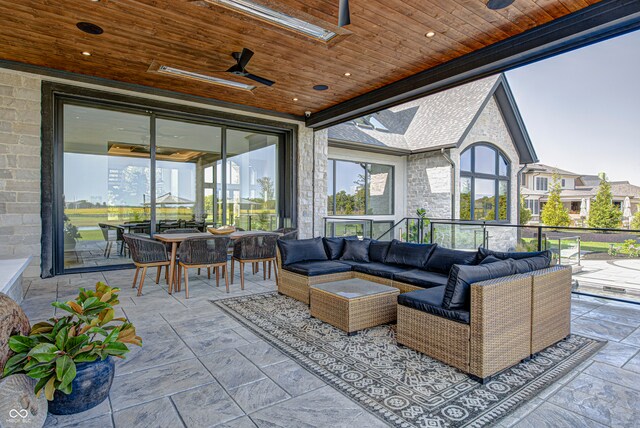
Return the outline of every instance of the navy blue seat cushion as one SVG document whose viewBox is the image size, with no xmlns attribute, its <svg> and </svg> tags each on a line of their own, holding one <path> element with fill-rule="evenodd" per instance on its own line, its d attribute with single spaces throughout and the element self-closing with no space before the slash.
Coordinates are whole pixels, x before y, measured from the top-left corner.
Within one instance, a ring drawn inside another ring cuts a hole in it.
<svg viewBox="0 0 640 428">
<path fill-rule="evenodd" d="M 470 285 L 474 283 L 496 278 L 505 277 L 516 273 L 515 267 L 512 259 L 508 259 L 492 263 L 477 265 L 453 265 L 445 288 L 445 293 L 443 301 L 443 307 L 447 309 L 452 309 L 469 310 L 470 306 Z"/>
<path fill-rule="evenodd" d="M 371 262 L 379 262 L 384 263 L 389 247 L 391 243 L 388 241 L 380 241 L 372 240 L 369 249 L 369 258 Z"/>
<path fill-rule="evenodd" d="M 323 238 L 323 243 L 329 260 L 336 260 L 342 256 L 346 239 L 358 239 L 357 236 L 351 236 L 347 237 Z"/>
<path fill-rule="evenodd" d="M 537 257 L 532 257 L 515 260 L 513 261 L 516 271 L 516 273 L 521 274 L 531 272 L 537 270 L 544 269 L 549 267 L 551 262 L 550 258 L 543 256 L 535 256 Z"/>
<path fill-rule="evenodd" d="M 322 238 L 319 237 L 315 238 L 300 240 L 279 240 L 277 241 L 281 256 L 283 265 L 285 266 L 302 261 L 315 261 L 328 260 L 323 243 Z"/>
<path fill-rule="evenodd" d="M 370 239 L 365 239 L 361 240 L 345 240 L 344 250 L 340 260 L 366 262 L 370 262 L 369 255 L 369 249 L 371 241 Z"/>
<path fill-rule="evenodd" d="M 283 266 L 284 269 L 297 274 L 308 276 L 315 276 L 347 272 L 351 271 L 351 266 L 337 261 L 323 260 L 325 261 L 303 261 Z"/>
<path fill-rule="evenodd" d="M 483 259 L 489 256 L 493 256 L 497 258 L 502 260 L 511 259 L 516 260 L 533 257 L 542 256 L 551 259 L 551 251 L 547 250 L 543 251 L 525 252 L 500 252 L 494 251 L 480 247 L 478 251 L 480 258 Z"/>
<path fill-rule="evenodd" d="M 466 324 L 470 324 L 470 315 L 469 311 L 463 310 L 451 310 L 443 308 L 443 299 L 445 290 L 445 286 L 440 286 L 422 290 L 416 290 L 398 295 L 398 304 L 407 307 L 428 313 L 462 323 Z"/>
<path fill-rule="evenodd" d="M 391 243 L 385 259 L 385 263 L 409 266 L 417 268 L 424 268 L 431 254 L 437 246 L 436 244 L 415 244 L 402 242 L 394 239 Z"/>
<path fill-rule="evenodd" d="M 463 265 L 473 265 L 477 264 L 477 252 L 463 251 L 450 249 L 439 246 L 437 246 L 431 255 L 426 265 L 427 270 L 448 275 L 451 269 L 454 264 Z"/>
<path fill-rule="evenodd" d="M 446 286 L 448 279 L 447 275 L 434 272 L 430 272 L 419 269 L 415 269 L 395 274 L 393 278 L 396 281 L 424 288 L 430 288 L 438 286 Z"/>
<path fill-rule="evenodd" d="M 407 268 L 403 266 L 393 265 L 384 263 L 376 262 L 372 262 L 368 263 L 358 263 L 353 265 L 353 269 L 354 271 L 384 278 L 391 279 L 393 278 L 394 274 L 403 272 L 407 270 Z"/>
</svg>

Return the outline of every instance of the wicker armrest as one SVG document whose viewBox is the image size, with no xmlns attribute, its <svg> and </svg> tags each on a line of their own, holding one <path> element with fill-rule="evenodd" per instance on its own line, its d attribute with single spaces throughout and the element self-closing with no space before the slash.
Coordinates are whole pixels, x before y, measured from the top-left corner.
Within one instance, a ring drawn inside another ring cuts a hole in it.
<svg viewBox="0 0 640 428">
<path fill-rule="evenodd" d="M 533 285 L 532 292 L 532 327 L 531 342 L 532 354 L 540 351 L 570 335 L 571 313 L 571 287 L 572 269 L 568 266 L 557 265 L 549 268 L 532 272 Z"/>
<path fill-rule="evenodd" d="M 531 274 L 521 274 L 476 283 L 471 285 L 471 315 L 470 325 L 471 329 L 470 352 L 470 373 L 481 378 L 485 378 L 517 363 L 521 360 L 530 356 L 531 321 L 532 278 Z"/>
</svg>

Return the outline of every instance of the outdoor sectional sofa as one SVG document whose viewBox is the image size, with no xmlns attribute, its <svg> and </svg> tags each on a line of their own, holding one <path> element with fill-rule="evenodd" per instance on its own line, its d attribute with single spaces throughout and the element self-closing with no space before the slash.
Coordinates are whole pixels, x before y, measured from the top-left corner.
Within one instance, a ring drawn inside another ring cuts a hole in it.
<svg viewBox="0 0 640 428">
<path fill-rule="evenodd" d="M 317 238 L 293 241 L 278 241 L 279 292 L 309 305 L 309 287 L 317 284 L 354 278 L 360 278 L 399 289 L 397 312 L 397 342 L 453 366 L 482 380 L 529 357 L 568 336 L 570 331 L 571 268 L 563 266 L 551 266 L 551 253 L 547 251 L 500 253 L 481 248 L 477 251 L 452 250 L 433 244 L 413 244 L 396 241 L 387 242 L 351 238 Z"/>
</svg>

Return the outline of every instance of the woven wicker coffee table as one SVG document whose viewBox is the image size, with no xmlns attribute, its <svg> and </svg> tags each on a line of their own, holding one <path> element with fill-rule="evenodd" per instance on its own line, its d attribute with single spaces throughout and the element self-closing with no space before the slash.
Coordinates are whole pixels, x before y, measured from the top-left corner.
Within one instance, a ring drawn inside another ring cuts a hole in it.
<svg viewBox="0 0 640 428">
<path fill-rule="evenodd" d="M 310 287 L 310 311 L 311 315 L 344 331 L 350 335 L 359 330 L 396 321 L 398 289 L 362 279 L 349 279 L 340 281 L 318 284 Z"/>
</svg>

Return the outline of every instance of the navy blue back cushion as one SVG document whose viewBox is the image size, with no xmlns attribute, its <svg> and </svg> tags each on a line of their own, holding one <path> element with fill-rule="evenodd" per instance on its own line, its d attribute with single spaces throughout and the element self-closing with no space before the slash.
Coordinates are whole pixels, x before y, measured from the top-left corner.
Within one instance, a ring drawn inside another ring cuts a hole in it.
<svg viewBox="0 0 640 428">
<path fill-rule="evenodd" d="M 410 266 L 424 269 L 430 256 L 436 247 L 436 244 L 417 244 L 401 242 L 394 239 L 391 243 L 385 259 L 385 263 L 400 265 Z"/>
<path fill-rule="evenodd" d="M 480 265 L 492 263 L 501 261 L 502 260 L 494 256 L 488 256 L 484 258 L 483 258 L 481 262 L 479 263 Z"/>
<path fill-rule="evenodd" d="M 513 262 L 517 273 L 519 274 L 531 272 L 537 270 L 548 268 L 550 265 L 550 258 L 543 256 L 535 256 L 537 257 L 532 257 L 515 260 Z"/>
<path fill-rule="evenodd" d="M 380 241 L 372 240 L 369 249 L 369 257 L 371 262 L 379 262 L 383 263 L 385 260 L 391 242 L 385 241 Z"/>
<path fill-rule="evenodd" d="M 329 260 L 335 260 L 339 259 L 342 255 L 344 250 L 345 240 L 350 239 L 355 240 L 359 239 L 355 236 L 348 237 L 323 238 L 324 246 Z"/>
<path fill-rule="evenodd" d="M 328 260 L 327 254 L 324 247 L 322 238 L 320 237 L 301 240 L 277 240 L 283 265 L 287 265 L 302 261 L 311 261 Z"/>
<path fill-rule="evenodd" d="M 477 261 L 477 252 L 473 252 L 449 249 L 439 246 L 437 246 L 428 261 L 426 266 L 427 270 L 448 275 L 451 269 L 454 264 L 465 265 L 475 265 Z"/>
<path fill-rule="evenodd" d="M 345 240 L 344 251 L 342 256 L 339 260 L 362 262 L 370 262 L 369 254 L 369 250 L 371 241 L 370 239 L 363 239 L 362 241 L 358 240 Z"/>
<path fill-rule="evenodd" d="M 451 309 L 470 310 L 470 285 L 482 281 L 499 278 L 515 274 L 515 267 L 512 259 L 508 259 L 482 265 L 461 265 L 455 264 L 451 269 L 445 289 L 443 303 L 443 307 L 447 309 Z"/>
<path fill-rule="evenodd" d="M 480 247 L 478 250 L 481 260 L 489 256 L 493 256 L 497 258 L 502 260 L 511 259 L 516 260 L 533 257 L 539 256 L 543 256 L 551 259 L 551 251 L 547 250 L 546 251 L 524 252 L 500 252 L 494 251 Z"/>
</svg>

